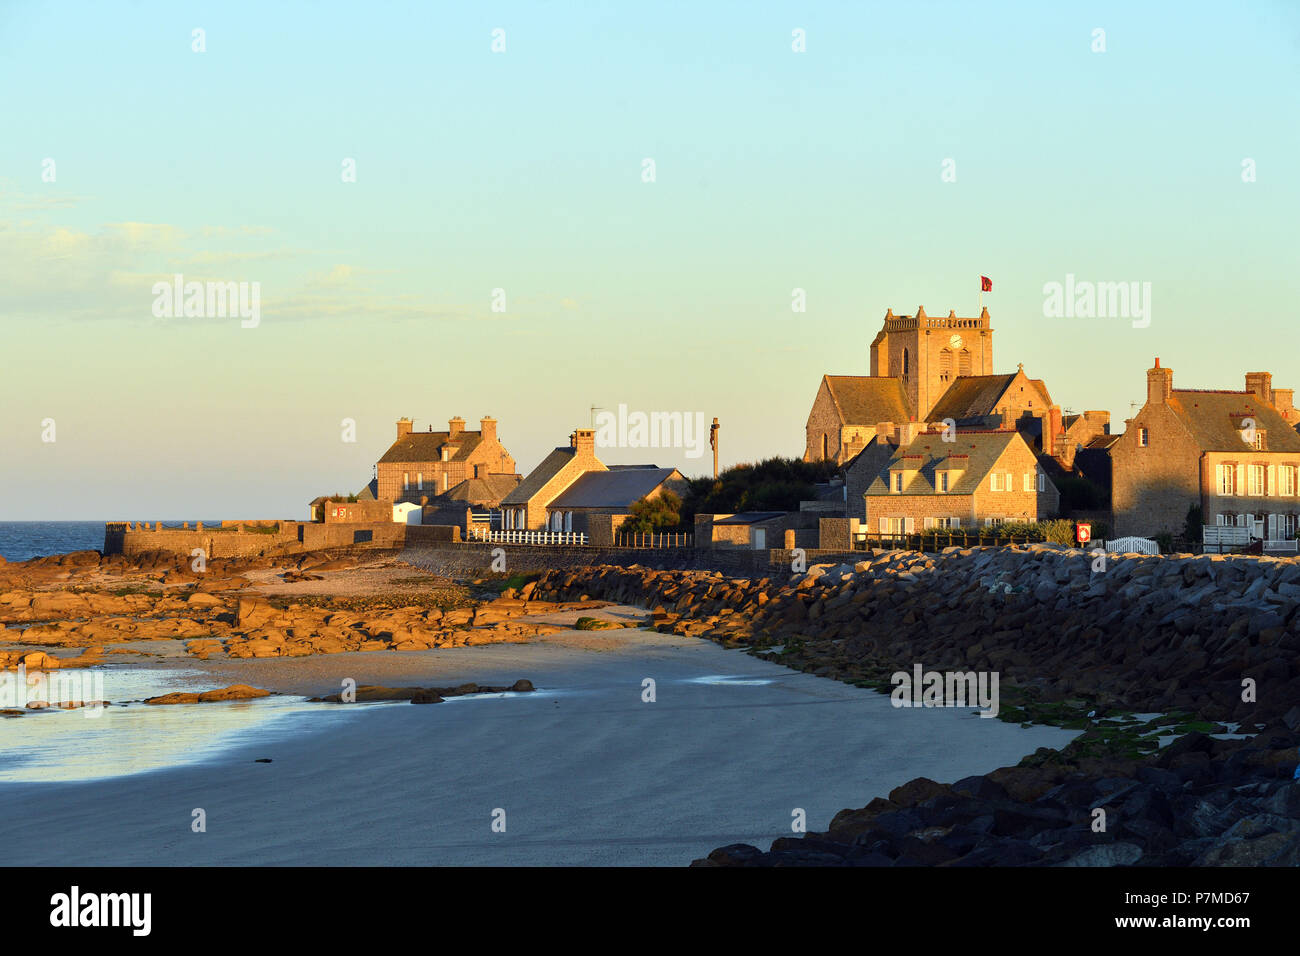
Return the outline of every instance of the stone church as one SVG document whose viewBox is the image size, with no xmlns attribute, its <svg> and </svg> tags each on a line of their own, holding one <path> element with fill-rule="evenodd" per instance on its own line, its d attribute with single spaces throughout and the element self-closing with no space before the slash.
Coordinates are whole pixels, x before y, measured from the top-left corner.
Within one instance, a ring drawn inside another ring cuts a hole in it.
<svg viewBox="0 0 1300 956">
<path fill-rule="evenodd" d="M 1041 453 L 1057 456 L 1068 469 L 1075 448 L 1088 437 L 1084 432 L 1108 430 L 1109 413 L 1090 412 L 1064 420 L 1042 380 L 1029 379 L 1021 365 L 1015 373 L 993 374 L 993 333 L 987 308 L 977 317 L 960 317 L 952 310 L 947 316 L 931 317 L 920 306 L 914 315 L 896 315 L 890 308 L 870 347 L 870 376 L 824 375 L 807 422 L 804 460 L 846 463 L 876 439 L 897 444 L 907 422 L 943 428 L 945 421 L 966 429 L 1015 429 Z"/>
</svg>

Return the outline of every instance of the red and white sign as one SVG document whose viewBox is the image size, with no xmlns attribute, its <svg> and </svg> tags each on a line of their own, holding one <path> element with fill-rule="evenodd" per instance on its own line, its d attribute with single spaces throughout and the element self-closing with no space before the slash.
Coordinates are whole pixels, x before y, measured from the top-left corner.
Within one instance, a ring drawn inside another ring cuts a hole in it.
<svg viewBox="0 0 1300 956">
<path fill-rule="evenodd" d="M 1078 542 L 1081 544 L 1089 542 L 1091 538 L 1091 527 L 1090 523 L 1082 522 L 1076 523 L 1076 534 Z"/>
</svg>

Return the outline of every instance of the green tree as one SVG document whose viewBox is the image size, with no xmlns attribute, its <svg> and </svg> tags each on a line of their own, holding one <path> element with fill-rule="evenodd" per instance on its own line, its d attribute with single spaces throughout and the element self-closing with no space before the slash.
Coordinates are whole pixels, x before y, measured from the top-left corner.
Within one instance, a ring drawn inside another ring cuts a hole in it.
<svg viewBox="0 0 1300 956">
<path fill-rule="evenodd" d="M 643 498 L 630 505 L 631 516 L 620 525 L 618 530 L 619 534 L 640 534 L 680 529 L 682 522 L 682 499 L 670 491 L 665 490 L 658 496 L 651 498 Z"/>
<path fill-rule="evenodd" d="M 693 524 L 694 515 L 703 513 L 730 514 L 748 511 L 793 511 L 798 509 L 800 501 L 812 499 L 816 493 L 815 484 L 836 476 L 841 468 L 833 462 L 805 462 L 799 459 L 775 457 L 755 463 L 744 463 L 724 470 L 716 479 L 710 476 L 691 479 L 683 505 L 683 522 Z"/>
</svg>

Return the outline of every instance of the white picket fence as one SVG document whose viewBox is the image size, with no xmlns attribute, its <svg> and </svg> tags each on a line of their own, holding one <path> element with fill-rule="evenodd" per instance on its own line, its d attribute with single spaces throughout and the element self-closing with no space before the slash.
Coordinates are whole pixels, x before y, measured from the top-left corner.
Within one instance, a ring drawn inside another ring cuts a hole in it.
<svg viewBox="0 0 1300 956">
<path fill-rule="evenodd" d="M 1158 544 L 1154 540 L 1133 536 L 1114 539 L 1110 539 L 1103 542 L 1103 549 L 1109 553 L 1140 553 L 1154 555 L 1160 554 Z"/>
<path fill-rule="evenodd" d="M 587 534 L 576 532 L 525 530 L 490 530 L 472 527 L 467 530 L 467 540 L 492 543 L 535 545 L 587 545 Z"/>
</svg>

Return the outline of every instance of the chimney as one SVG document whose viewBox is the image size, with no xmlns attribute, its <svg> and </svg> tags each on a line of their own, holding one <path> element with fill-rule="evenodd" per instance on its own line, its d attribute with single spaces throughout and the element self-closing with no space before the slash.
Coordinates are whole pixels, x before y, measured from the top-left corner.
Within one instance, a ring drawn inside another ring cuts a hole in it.
<svg viewBox="0 0 1300 956">
<path fill-rule="evenodd" d="M 1171 395 L 1172 389 L 1172 370 L 1167 368 L 1161 368 L 1158 356 L 1154 361 L 1154 367 L 1147 371 L 1147 404 L 1164 404 Z"/>
<path fill-rule="evenodd" d="M 497 420 L 489 416 L 480 419 L 480 423 L 481 437 L 483 441 L 497 440 Z"/>
<path fill-rule="evenodd" d="M 1265 372 L 1253 372 L 1245 374 L 1246 392 L 1253 394 L 1262 401 L 1271 405 L 1273 404 L 1273 392 L 1271 384 L 1271 373 Z"/>
<path fill-rule="evenodd" d="M 895 428 L 892 422 L 878 422 L 875 427 L 875 432 L 878 442 L 894 444 Z"/>
<path fill-rule="evenodd" d="M 1049 410 L 1050 436 L 1054 440 L 1056 436 L 1063 434 L 1064 430 L 1061 410 L 1059 405 L 1052 405 Z"/>
<path fill-rule="evenodd" d="M 1294 389 L 1274 389 L 1272 393 L 1273 397 L 1273 404 L 1276 410 L 1285 417 L 1289 416 L 1294 410 Z"/>
<path fill-rule="evenodd" d="M 459 416 L 449 419 L 449 440 L 455 440 L 460 433 L 464 431 L 465 420 Z"/>
<path fill-rule="evenodd" d="M 399 439 L 411 433 L 413 426 L 413 421 L 409 418 L 403 417 L 398 420 L 396 424 L 397 430 L 397 438 Z"/>
<path fill-rule="evenodd" d="M 925 428 L 925 424 L 921 422 L 911 421 L 900 425 L 900 435 L 899 437 L 900 445 L 910 445 Z"/>
<path fill-rule="evenodd" d="M 580 454 L 594 455 L 594 430 L 589 428 L 578 428 L 570 435 L 571 446 Z"/>
</svg>

